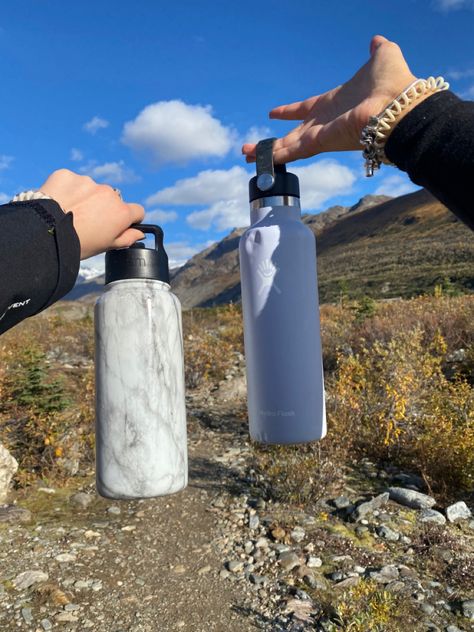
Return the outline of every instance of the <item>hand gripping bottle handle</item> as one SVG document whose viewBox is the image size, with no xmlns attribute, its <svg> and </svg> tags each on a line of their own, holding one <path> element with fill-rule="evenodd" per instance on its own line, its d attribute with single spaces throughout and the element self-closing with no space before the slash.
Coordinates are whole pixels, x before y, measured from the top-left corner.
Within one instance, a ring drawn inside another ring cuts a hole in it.
<svg viewBox="0 0 474 632">
<path fill-rule="evenodd" d="M 163 230 L 157 226 L 141 224 L 132 227 L 155 236 L 154 248 L 146 248 L 144 243 L 137 242 L 132 247 L 108 251 L 106 255 L 106 275 L 104 292 L 95 305 L 96 375 L 96 484 L 99 494 L 108 498 L 123 499 L 147 498 L 172 493 L 183 489 L 187 483 L 187 456 L 183 345 L 180 302 L 170 290 L 168 260 L 163 244 Z"/>
<path fill-rule="evenodd" d="M 299 182 L 295 175 L 287 172 L 285 165 L 273 165 L 273 139 L 266 139 L 257 144 L 256 160 L 257 174 L 249 181 L 251 224 L 242 236 L 239 244 L 245 352 L 247 371 L 248 410 L 251 439 L 267 444 L 295 444 L 322 439 L 326 433 L 326 422 L 317 279 L 315 235 L 301 220 Z"/>
</svg>

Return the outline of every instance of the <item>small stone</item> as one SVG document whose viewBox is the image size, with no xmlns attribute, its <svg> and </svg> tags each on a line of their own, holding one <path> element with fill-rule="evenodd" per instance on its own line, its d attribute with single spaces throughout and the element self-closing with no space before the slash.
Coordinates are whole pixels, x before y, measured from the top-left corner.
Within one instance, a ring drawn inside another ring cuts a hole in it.
<svg viewBox="0 0 474 632">
<path fill-rule="evenodd" d="M 466 600 L 462 602 L 460 604 L 462 615 L 470 620 L 474 620 L 474 599 L 469 599 L 471 600 Z"/>
<path fill-rule="evenodd" d="M 244 550 L 246 554 L 250 554 L 253 550 L 254 549 L 254 545 L 252 541 L 246 541 L 244 545 Z"/>
<path fill-rule="evenodd" d="M 232 574 L 226 569 L 222 569 L 219 574 L 219 577 L 222 579 L 227 579 Z"/>
<path fill-rule="evenodd" d="M 445 628 L 445 632 L 462 632 L 462 630 L 455 625 L 450 625 Z"/>
<path fill-rule="evenodd" d="M 419 515 L 419 521 L 423 523 L 433 523 L 437 524 L 442 525 L 446 524 L 446 520 L 445 516 L 438 511 L 431 509 L 423 509 Z"/>
<path fill-rule="evenodd" d="M 383 567 L 378 571 L 373 571 L 369 573 L 370 578 L 379 583 L 386 584 L 399 578 L 399 572 L 396 566 L 392 565 L 388 565 Z"/>
<path fill-rule="evenodd" d="M 363 520 L 366 516 L 387 503 L 389 498 L 389 493 L 385 492 L 373 498 L 358 505 L 354 510 L 351 515 L 351 519 L 356 522 Z"/>
<path fill-rule="evenodd" d="M 52 629 L 52 623 L 48 620 L 50 619 L 44 619 L 40 622 L 43 629 L 43 630 L 48 631 Z"/>
<path fill-rule="evenodd" d="M 303 541 L 305 537 L 305 532 L 303 528 L 299 526 L 297 526 L 291 531 L 290 536 L 293 541 L 297 543 L 299 543 Z"/>
<path fill-rule="evenodd" d="M 55 620 L 59 622 L 76 622 L 80 619 L 79 618 L 71 612 L 61 612 L 56 615 L 55 616 Z"/>
<path fill-rule="evenodd" d="M 356 535 L 360 537 L 361 537 L 368 533 L 369 530 L 367 526 L 361 525 L 363 526 L 357 526 L 355 530 Z"/>
<path fill-rule="evenodd" d="M 285 539 L 286 533 L 284 529 L 278 526 L 273 529 L 272 528 L 271 534 L 275 541 L 281 541 Z"/>
<path fill-rule="evenodd" d="M 197 571 L 198 575 L 204 575 L 210 572 L 211 570 L 211 566 L 209 565 L 205 565 L 207 566 L 202 567 Z"/>
<path fill-rule="evenodd" d="M 64 554 L 60 554 L 55 557 L 55 560 L 61 563 L 67 563 L 76 561 L 76 556 L 72 554 L 68 553 L 62 553 Z"/>
<path fill-rule="evenodd" d="M 318 557 L 312 556 L 308 556 L 307 560 L 307 564 L 306 564 L 308 568 L 318 568 L 322 566 L 322 560 Z"/>
<path fill-rule="evenodd" d="M 0 523 L 23 523 L 30 522 L 32 518 L 31 510 L 26 509 L 22 508 L 15 505 L 9 505 L 0 507 Z"/>
<path fill-rule="evenodd" d="M 23 618 L 26 623 L 30 623 L 33 621 L 32 610 L 31 608 L 22 608 L 21 610 L 21 614 Z"/>
<path fill-rule="evenodd" d="M 388 491 L 390 499 L 402 505 L 415 509 L 429 509 L 436 504 L 436 500 L 432 497 L 426 494 L 406 488 L 398 487 L 390 487 Z"/>
<path fill-rule="evenodd" d="M 434 612 L 435 608 L 432 604 L 428 603 L 422 603 L 420 607 L 420 608 L 425 614 L 429 616 L 430 615 Z"/>
<path fill-rule="evenodd" d="M 288 572 L 295 568 L 301 564 L 299 557 L 293 552 L 289 551 L 281 553 L 279 559 L 279 563 L 283 570 Z"/>
<path fill-rule="evenodd" d="M 244 567 L 244 563 L 241 561 L 237 560 L 233 560 L 229 562 L 228 561 L 227 567 L 230 572 L 234 573 L 238 573 L 242 571 Z"/>
<path fill-rule="evenodd" d="M 446 508 L 446 516 L 449 522 L 453 523 L 459 520 L 466 520 L 472 517 L 472 513 L 464 501 L 460 501 Z"/>
<path fill-rule="evenodd" d="M 330 573 L 329 576 L 328 576 L 331 581 L 338 582 L 342 580 L 343 580 L 344 576 L 342 572 L 340 571 L 337 571 Z"/>
<path fill-rule="evenodd" d="M 255 547 L 258 549 L 266 549 L 269 547 L 269 543 L 268 539 L 264 537 L 259 537 L 261 538 L 258 538 L 255 544 Z"/>
<path fill-rule="evenodd" d="M 340 590 L 344 590 L 348 588 L 352 587 L 358 584 L 359 583 L 361 578 L 358 576 L 353 576 L 347 578 L 340 581 L 334 585 L 333 584 L 333 589 Z"/>
<path fill-rule="evenodd" d="M 66 611 L 76 611 L 80 609 L 80 607 L 78 604 L 72 603 L 67 603 L 69 604 L 65 604 L 64 609 Z"/>
<path fill-rule="evenodd" d="M 175 566 L 174 565 L 173 572 L 176 574 L 182 574 L 186 572 L 186 568 L 184 565 L 180 564 L 179 564 Z"/>
<path fill-rule="evenodd" d="M 38 490 L 38 492 L 49 494 L 51 495 L 56 493 L 56 490 L 52 488 L 46 487 L 39 487 Z"/>
<path fill-rule="evenodd" d="M 136 530 L 136 525 L 127 525 L 123 527 L 122 526 L 121 531 L 127 532 L 131 532 L 135 530 Z"/>
<path fill-rule="evenodd" d="M 338 510 L 345 509 L 351 506 L 351 501 L 346 497 L 342 495 L 341 495 L 332 500 L 332 503 Z"/>
<path fill-rule="evenodd" d="M 318 588 L 318 582 L 314 576 L 309 574 L 305 574 L 304 576 L 303 574 L 303 580 L 305 584 L 309 587 L 313 589 Z"/>
<path fill-rule="evenodd" d="M 366 569 L 367 568 L 357 565 L 355 566 L 354 567 L 354 572 L 359 573 L 357 574 L 362 575 L 365 573 Z"/>
<path fill-rule="evenodd" d="M 90 583 L 88 581 L 78 580 L 74 582 L 74 587 L 80 590 L 84 589 L 88 589 L 90 587 Z"/>
<path fill-rule="evenodd" d="M 84 492 L 78 492 L 70 497 L 70 502 L 79 508 L 84 509 L 89 506 L 93 499 L 91 495 Z"/>
<path fill-rule="evenodd" d="M 18 590 L 24 590 L 35 584 L 43 582 L 49 580 L 49 575 L 43 571 L 31 570 L 20 573 L 13 581 L 14 587 Z"/>
<path fill-rule="evenodd" d="M 87 539 L 89 539 L 101 537 L 101 535 L 99 532 L 91 530 L 86 530 L 84 533 L 84 537 Z"/>
<path fill-rule="evenodd" d="M 384 539 L 391 542 L 397 542 L 400 538 L 400 534 L 396 531 L 385 525 L 383 525 L 376 528 L 376 531 L 379 536 Z"/>
<path fill-rule="evenodd" d="M 114 515 L 120 515 L 121 513 L 121 511 L 120 507 L 113 505 L 107 509 L 107 513 Z"/>
<path fill-rule="evenodd" d="M 249 529 L 254 530 L 258 528 L 259 524 L 259 518 L 257 514 L 254 514 L 249 516 L 249 522 L 248 520 Z"/>
<path fill-rule="evenodd" d="M 269 580 L 267 576 L 251 573 L 249 576 L 249 581 L 255 585 L 260 586 L 265 586 L 267 585 Z"/>
</svg>

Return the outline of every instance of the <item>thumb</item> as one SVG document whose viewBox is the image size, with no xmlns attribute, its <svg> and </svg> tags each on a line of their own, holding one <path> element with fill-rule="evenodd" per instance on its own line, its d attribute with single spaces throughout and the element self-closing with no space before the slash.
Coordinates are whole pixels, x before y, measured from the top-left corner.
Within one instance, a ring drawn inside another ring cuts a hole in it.
<svg viewBox="0 0 474 632">
<path fill-rule="evenodd" d="M 378 48 L 384 43 L 389 41 L 388 39 L 381 35 L 375 35 L 372 39 L 370 43 L 370 55 L 373 56 Z"/>
</svg>

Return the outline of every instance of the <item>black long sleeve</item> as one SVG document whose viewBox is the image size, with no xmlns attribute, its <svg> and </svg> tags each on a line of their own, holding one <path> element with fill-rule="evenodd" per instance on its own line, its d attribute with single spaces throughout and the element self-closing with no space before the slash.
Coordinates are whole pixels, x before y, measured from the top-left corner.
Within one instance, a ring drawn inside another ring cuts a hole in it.
<svg viewBox="0 0 474 632">
<path fill-rule="evenodd" d="M 78 237 L 73 226 L 72 213 L 65 214 L 58 204 L 52 200 L 35 200 L 31 201 L 10 203 L 0 206 L 0 335 L 24 319 L 41 311 L 62 297 L 73 287 L 78 273 L 80 260 L 80 245 Z"/>
<path fill-rule="evenodd" d="M 386 143 L 385 152 L 389 160 L 408 173 L 411 180 L 427 189 L 463 221 L 474 230 L 474 102 L 463 101 L 451 92 L 443 91 L 434 94 L 422 102 L 402 119 L 394 129 Z"/>
</svg>

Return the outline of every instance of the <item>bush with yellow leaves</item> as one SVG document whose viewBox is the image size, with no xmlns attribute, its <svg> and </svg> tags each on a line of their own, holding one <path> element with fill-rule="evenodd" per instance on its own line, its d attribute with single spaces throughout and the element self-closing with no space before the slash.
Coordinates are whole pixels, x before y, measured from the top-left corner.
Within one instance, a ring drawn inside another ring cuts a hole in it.
<svg viewBox="0 0 474 632">
<path fill-rule="evenodd" d="M 376 341 L 370 346 L 365 346 L 357 353 L 339 354 L 336 374 L 331 382 L 330 419 L 334 432 L 343 431 L 353 438 L 355 448 L 362 453 L 403 464 L 419 470 L 433 490 L 443 493 L 474 489 L 474 390 L 461 376 L 449 381 L 442 370 L 447 351 L 445 339 L 438 330 L 427 345 L 424 341 L 425 333 L 420 327 L 406 331 L 395 331 L 389 341 Z"/>
</svg>

